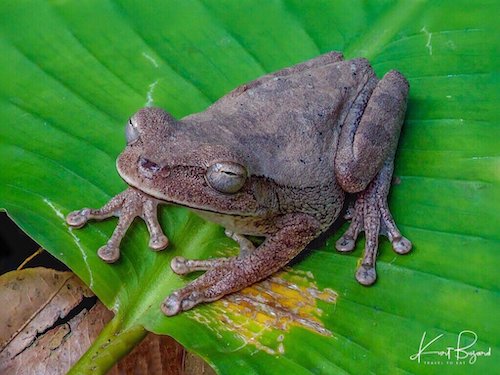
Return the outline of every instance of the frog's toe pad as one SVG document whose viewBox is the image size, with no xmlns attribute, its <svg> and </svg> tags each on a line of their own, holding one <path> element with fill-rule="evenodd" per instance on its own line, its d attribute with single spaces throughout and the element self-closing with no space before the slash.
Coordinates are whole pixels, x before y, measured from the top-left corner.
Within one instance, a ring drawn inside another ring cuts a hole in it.
<svg viewBox="0 0 500 375">
<path fill-rule="evenodd" d="M 356 273 L 356 278 L 359 283 L 366 286 L 369 286 L 375 283 L 377 277 L 376 272 L 374 267 L 375 266 L 362 264 L 358 269 Z"/>
<path fill-rule="evenodd" d="M 179 256 L 177 256 L 172 259 L 171 264 L 171 268 L 175 273 L 179 275 L 183 275 L 187 274 L 191 272 L 190 268 L 186 265 L 187 260 L 183 257 Z"/>
<path fill-rule="evenodd" d="M 178 292 L 174 292 L 169 296 L 167 297 L 161 305 L 161 309 L 164 314 L 168 316 L 173 316 L 181 312 L 181 301 L 180 296 Z"/>
<path fill-rule="evenodd" d="M 86 208 L 80 210 L 74 211 L 70 213 L 66 216 L 66 223 L 72 227 L 76 228 L 80 228 L 84 226 L 87 222 L 89 218 L 90 209 Z"/>
<path fill-rule="evenodd" d="M 100 258 L 107 263 L 114 263 L 118 260 L 120 256 L 120 252 L 119 248 L 107 245 L 100 247 L 97 253 Z"/>
<path fill-rule="evenodd" d="M 200 293 L 196 291 L 189 292 L 181 289 L 174 292 L 169 296 L 165 300 L 161 305 L 161 309 L 164 314 L 168 316 L 173 316 L 183 311 L 189 310 L 201 302 L 202 300 Z"/>
<path fill-rule="evenodd" d="M 398 238 L 397 238 L 392 241 L 392 246 L 394 251 L 399 254 L 406 254 L 410 252 L 412 248 L 412 243 L 406 238 L 402 236 Z"/>
<path fill-rule="evenodd" d="M 343 235 L 336 243 L 336 247 L 337 251 L 342 252 L 349 252 L 353 250 L 355 246 L 355 239 L 347 235 Z"/>
<path fill-rule="evenodd" d="M 149 246 L 153 251 L 159 251 L 164 249 L 168 246 L 169 242 L 168 238 L 165 235 L 162 234 L 160 235 L 150 237 Z"/>
</svg>

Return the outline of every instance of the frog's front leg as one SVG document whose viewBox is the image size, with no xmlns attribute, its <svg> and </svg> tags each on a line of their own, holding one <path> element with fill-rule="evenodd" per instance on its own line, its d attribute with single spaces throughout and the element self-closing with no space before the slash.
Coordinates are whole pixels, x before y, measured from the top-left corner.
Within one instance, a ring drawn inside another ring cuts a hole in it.
<svg viewBox="0 0 500 375">
<path fill-rule="evenodd" d="M 402 75 L 395 71 L 391 71 L 378 83 L 370 97 L 361 117 L 355 113 L 353 117 L 354 121 L 346 123 L 341 132 L 335 163 L 335 170 L 338 181 L 344 190 L 353 193 L 359 193 L 352 214 L 352 220 L 349 228 L 336 244 L 337 251 L 353 251 L 358 234 L 364 230 L 366 235 L 365 254 L 356 274 L 356 278 L 362 285 L 372 285 L 376 280 L 375 266 L 378 246 L 378 236 L 381 232 L 387 235 L 395 251 L 400 254 L 408 253 L 411 249 L 411 242 L 402 236 L 397 228 L 387 205 L 387 199 L 392 177 L 394 157 L 405 112 L 408 92 L 408 83 Z"/>
<path fill-rule="evenodd" d="M 206 264 L 196 263 L 201 266 L 205 265 L 208 270 L 201 276 L 183 288 L 172 293 L 162 304 L 162 311 L 169 316 L 175 315 L 182 311 L 188 310 L 200 303 L 217 300 L 227 294 L 238 291 L 269 276 L 281 268 L 303 250 L 307 244 L 320 233 L 320 223 L 310 215 L 300 213 L 286 215 L 277 220 L 277 232 L 267 237 L 263 243 L 252 251 L 246 252 L 241 256 L 215 260 Z M 204 262 L 202 261 L 190 261 L 194 262 Z"/>
<path fill-rule="evenodd" d="M 160 201 L 134 188 L 129 188 L 112 198 L 106 205 L 99 209 L 84 208 L 80 210 L 74 211 L 67 215 L 66 220 L 69 225 L 76 228 L 80 228 L 90 220 L 102 220 L 114 216 L 119 216 L 119 222 L 107 244 L 98 250 L 98 254 L 101 259 L 108 263 L 114 263 L 119 259 L 120 255 L 119 245 L 127 230 L 135 217 L 139 216 L 145 221 L 150 235 L 149 247 L 154 250 L 161 250 L 168 246 L 168 239 L 163 232 L 157 220 L 157 207 Z"/>
</svg>

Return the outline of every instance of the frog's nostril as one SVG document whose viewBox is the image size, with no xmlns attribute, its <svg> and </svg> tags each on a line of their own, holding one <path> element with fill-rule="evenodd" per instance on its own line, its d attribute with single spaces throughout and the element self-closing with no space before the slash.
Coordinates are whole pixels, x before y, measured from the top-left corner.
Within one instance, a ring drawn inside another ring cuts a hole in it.
<svg viewBox="0 0 500 375">
<path fill-rule="evenodd" d="M 157 164 L 141 156 L 138 162 L 139 166 L 139 170 L 145 175 L 150 176 L 160 171 L 161 167 Z"/>
</svg>

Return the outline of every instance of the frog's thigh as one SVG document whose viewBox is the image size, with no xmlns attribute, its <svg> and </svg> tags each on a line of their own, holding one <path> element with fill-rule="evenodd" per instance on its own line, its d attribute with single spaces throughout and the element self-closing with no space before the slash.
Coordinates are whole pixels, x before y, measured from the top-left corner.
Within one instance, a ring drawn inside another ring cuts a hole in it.
<svg viewBox="0 0 500 375">
<path fill-rule="evenodd" d="M 364 190 L 380 170 L 384 162 L 389 158 L 393 158 L 397 145 L 400 131 L 404 118 L 409 87 L 405 78 L 398 71 L 390 71 L 379 81 L 369 100 L 361 118 L 358 124 L 346 125 L 342 128 L 335 160 L 335 171 L 338 182 L 345 191 L 353 193 Z"/>
<path fill-rule="evenodd" d="M 254 251 L 244 257 L 231 258 L 225 263 L 210 269 L 204 274 L 183 288 L 172 293 L 163 303 L 162 310 L 167 315 L 174 315 L 184 310 L 188 310 L 200 303 L 216 300 L 227 294 L 238 291 L 250 285 L 267 277 L 281 268 L 303 250 L 307 244 L 319 234 L 321 224 L 314 218 L 306 214 L 289 214 L 281 218 L 277 225 L 280 229 L 275 233 L 271 235 Z"/>
</svg>

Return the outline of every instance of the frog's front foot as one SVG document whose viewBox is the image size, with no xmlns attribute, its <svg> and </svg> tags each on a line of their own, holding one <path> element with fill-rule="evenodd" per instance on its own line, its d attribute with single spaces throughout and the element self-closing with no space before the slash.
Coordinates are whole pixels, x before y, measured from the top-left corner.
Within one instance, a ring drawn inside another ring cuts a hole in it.
<svg viewBox="0 0 500 375">
<path fill-rule="evenodd" d="M 341 238 L 337 241 L 336 246 L 337 250 L 341 252 L 348 252 L 353 250 L 358 236 L 361 231 L 365 231 L 366 242 L 364 255 L 360 265 L 358 267 L 356 274 L 357 281 L 363 285 L 369 286 L 375 282 L 377 277 L 375 268 L 378 246 L 378 238 L 379 234 L 385 234 L 389 239 L 395 252 L 399 254 L 406 254 L 411 250 L 412 246 L 411 242 L 402 236 L 396 225 L 387 205 L 387 196 L 389 189 L 392 173 L 392 161 L 388 161 L 377 176 L 364 191 L 359 194 L 354 207 L 349 214 L 351 221 L 350 226 Z"/>
<path fill-rule="evenodd" d="M 119 259 L 120 255 L 119 245 L 127 230 L 135 217 L 140 216 L 145 222 L 150 234 L 149 247 L 156 251 L 161 250 L 168 246 L 168 239 L 163 232 L 157 220 L 157 207 L 160 201 L 134 188 L 129 188 L 111 199 L 106 205 L 99 209 L 84 208 L 80 210 L 74 211 L 67 215 L 66 221 L 71 227 L 80 228 L 86 224 L 90 220 L 102 220 L 112 216 L 119 216 L 119 222 L 107 244 L 102 247 L 98 250 L 98 254 L 101 259 L 108 263 L 114 263 Z"/>
</svg>

